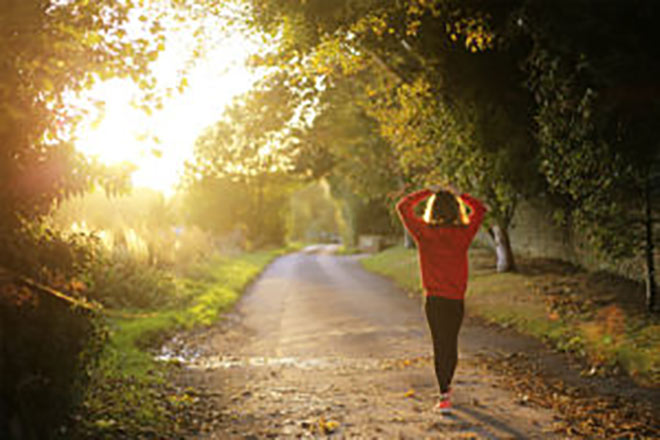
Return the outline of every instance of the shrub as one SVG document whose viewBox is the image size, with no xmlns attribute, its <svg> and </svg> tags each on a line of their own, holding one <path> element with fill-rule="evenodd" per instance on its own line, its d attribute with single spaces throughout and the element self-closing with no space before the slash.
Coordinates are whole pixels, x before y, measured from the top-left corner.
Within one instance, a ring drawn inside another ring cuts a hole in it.
<svg viewBox="0 0 660 440">
<path fill-rule="evenodd" d="M 105 335 L 104 327 L 96 313 L 85 308 L 72 306 L 70 302 L 26 282 L 27 277 L 38 283 L 66 291 L 74 301 L 77 295 L 75 287 L 80 285 L 76 278 L 94 255 L 85 244 L 86 237 L 64 237 L 50 230 L 33 226 L 22 231 L 0 232 L 0 378 L 0 438 L 50 438 L 55 428 L 63 422 L 65 416 L 79 401 L 91 367 L 103 344 Z"/>
<path fill-rule="evenodd" d="M 136 258 L 127 253 L 114 252 L 101 258 L 93 264 L 87 277 L 90 298 L 110 307 L 117 308 L 137 308 L 144 309 L 160 307 L 174 301 L 177 296 L 177 291 L 175 281 L 169 273 Z"/>
</svg>

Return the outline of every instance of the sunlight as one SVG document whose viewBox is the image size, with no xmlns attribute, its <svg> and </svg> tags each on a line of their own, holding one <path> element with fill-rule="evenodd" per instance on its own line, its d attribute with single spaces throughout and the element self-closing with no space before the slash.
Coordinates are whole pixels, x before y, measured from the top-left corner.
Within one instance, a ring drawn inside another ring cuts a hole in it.
<svg viewBox="0 0 660 440">
<path fill-rule="evenodd" d="M 90 110 L 90 114 L 79 126 L 75 134 L 77 149 L 85 154 L 96 157 L 103 163 L 110 164 L 129 162 L 138 167 L 133 176 L 133 186 L 156 189 L 167 195 L 171 195 L 181 175 L 185 161 L 191 159 L 195 140 L 203 129 L 217 120 L 234 97 L 248 91 L 258 76 L 245 68 L 245 60 L 259 48 L 256 43 L 237 32 L 228 38 L 220 38 L 216 41 L 206 42 L 205 55 L 194 63 L 185 78 L 188 85 L 165 100 L 160 110 L 155 110 L 149 115 L 131 104 L 141 94 L 138 85 L 127 79 L 115 79 L 99 83 L 78 98 L 76 105 L 85 106 Z M 191 56 L 191 48 L 194 44 L 193 25 L 167 33 L 166 48 L 151 68 L 158 81 L 158 87 L 168 87 L 176 89 L 182 78 L 180 73 Z M 88 102 L 101 102 L 101 106 L 95 107 Z"/>
</svg>

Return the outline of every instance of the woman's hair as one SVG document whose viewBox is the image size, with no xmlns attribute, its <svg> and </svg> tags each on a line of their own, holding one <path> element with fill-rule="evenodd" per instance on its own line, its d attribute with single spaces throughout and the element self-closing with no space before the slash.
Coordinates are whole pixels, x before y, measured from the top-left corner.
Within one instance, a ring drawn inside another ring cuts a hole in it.
<svg viewBox="0 0 660 440">
<path fill-rule="evenodd" d="M 463 205 L 453 193 L 444 190 L 440 190 L 431 196 L 428 200 L 424 216 L 424 220 L 429 224 L 433 226 L 465 226 L 467 217 Z"/>
</svg>

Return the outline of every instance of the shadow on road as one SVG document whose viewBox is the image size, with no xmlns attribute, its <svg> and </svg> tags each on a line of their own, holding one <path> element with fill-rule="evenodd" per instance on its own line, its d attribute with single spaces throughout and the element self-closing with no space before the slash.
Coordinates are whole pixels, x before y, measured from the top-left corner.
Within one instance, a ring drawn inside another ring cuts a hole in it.
<svg viewBox="0 0 660 440">
<path fill-rule="evenodd" d="M 450 417 L 458 419 L 468 424 L 472 425 L 472 429 L 478 429 L 479 431 L 486 430 L 485 432 L 479 432 L 483 437 L 495 439 L 502 438 L 500 434 L 505 434 L 505 438 L 525 439 L 529 437 L 523 434 L 502 421 L 475 408 L 461 405 L 455 405 L 452 415 Z M 497 435 L 490 431 L 496 431 Z"/>
</svg>

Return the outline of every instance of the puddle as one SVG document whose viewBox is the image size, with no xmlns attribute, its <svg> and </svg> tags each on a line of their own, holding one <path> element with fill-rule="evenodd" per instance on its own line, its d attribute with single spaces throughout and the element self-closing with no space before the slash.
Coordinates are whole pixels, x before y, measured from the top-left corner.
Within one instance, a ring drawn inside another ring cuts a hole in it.
<svg viewBox="0 0 660 440">
<path fill-rule="evenodd" d="M 155 360 L 161 362 L 171 362 L 185 364 L 189 363 L 194 362 L 198 355 L 192 354 L 194 355 L 186 354 L 177 354 L 170 352 L 164 352 L 154 357 Z"/>
<path fill-rule="evenodd" d="M 307 358 L 285 357 L 263 357 L 259 356 L 251 357 L 219 356 L 199 358 L 193 362 L 189 363 L 189 368 L 206 369 L 225 369 L 251 367 L 284 367 L 302 369 L 311 369 L 334 368 L 344 363 L 341 359 L 333 358 Z"/>
<path fill-rule="evenodd" d="M 195 361 L 203 356 L 203 352 L 200 350 L 187 347 L 184 340 L 178 337 L 175 337 L 160 348 L 160 353 L 154 356 L 155 360 L 161 362 L 172 362 L 184 364 L 188 364 Z"/>
<path fill-rule="evenodd" d="M 164 362 L 177 362 L 190 369 L 205 370 L 243 368 L 292 368 L 308 370 L 315 369 L 340 369 L 344 368 L 365 369 L 380 368 L 382 361 L 374 359 L 356 359 L 331 357 L 325 358 L 270 357 L 258 356 L 245 357 L 229 356 L 210 356 L 197 353 L 177 353 L 164 350 L 161 354 L 154 356 L 156 360 Z"/>
<path fill-rule="evenodd" d="M 291 368 L 307 370 L 316 369 L 329 369 L 340 370 L 344 369 L 359 370 L 384 369 L 391 368 L 400 364 L 407 366 L 417 363 L 424 356 L 419 356 L 406 359 L 397 359 L 337 357 L 338 356 L 312 358 L 289 356 L 276 357 L 260 356 L 233 356 L 211 355 L 206 351 L 196 348 L 190 348 L 184 339 L 175 337 L 163 346 L 158 354 L 154 355 L 155 360 L 161 362 L 171 362 L 179 364 L 189 369 L 204 370 L 243 368 Z"/>
</svg>

